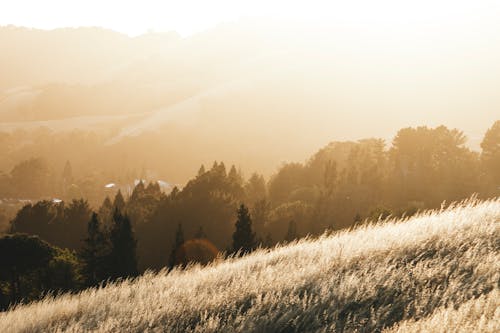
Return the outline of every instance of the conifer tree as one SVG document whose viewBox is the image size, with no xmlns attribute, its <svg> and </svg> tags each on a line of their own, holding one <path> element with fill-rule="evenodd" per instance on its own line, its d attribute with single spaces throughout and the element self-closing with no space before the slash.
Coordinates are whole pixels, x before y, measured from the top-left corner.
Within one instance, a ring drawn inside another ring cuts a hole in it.
<svg viewBox="0 0 500 333">
<path fill-rule="evenodd" d="M 238 171 L 234 165 L 232 165 L 228 174 L 228 178 L 230 182 L 234 185 L 239 186 L 243 186 L 243 178 L 241 174 L 242 173 Z"/>
<path fill-rule="evenodd" d="M 111 271 L 111 278 L 115 279 L 131 277 L 137 276 L 138 272 L 137 265 L 136 248 L 137 244 L 130 220 L 127 215 L 124 215 L 116 208 L 113 218 L 113 224 L 110 233 L 110 243 L 111 247 L 110 251 L 108 264 Z"/>
<path fill-rule="evenodd" d="M 145 189 L 146 189 L 143 181 L 141 179 L 135 187 L 130 197 L 130 201 L 134 202 L 143 197 L 145 193 Z"/>
<path fill-rule="evenodd" d="M 89 287 L 96 285 L 107 278 L 105 266 L 106 246 L 106 239 L 100 228 L 100 225 L 97 213 L 93 213 L 91 219 L 88 224 L 87 233 L 87 238 L 84 239 L 84 245 L 80 253 L 83 264 L 83 273 L 85 281 L 85 285 Z"/>
<path fill-rule="evenodd" d="M 199 169 L 198 173 L 198 177 L 199 177 L 206 173 L 206 171 L 204 166 L 203 163 Z"/>
<path fill-rule="evenodd" d="M 176 199 L 178 195 L 180 192 L 179 188 L 176 186 L 175 185 L 170 194 L 170 198 L 172 199 Z"/>
<path fill-rule="evenodd" d="M 112 216 L 113 212 L 113 204 L 108 196 L 107 195 L 98 211 L 98 215 L 100 223 L 103 225 L 107 225 L 107 226 L 111 225 Z"/>
<path fill-rule="evenodd" d="M 243 254 L 248 253 L 252 251 L 256 248 L 256 238 L 255 234 L 252 230 L 252 221 L 247 207 L 243 204 L 241 204 L 237 212 L 237 220 L 235 224 L 236 229 L 233 235 L 233 251 L 235 252 L 239 251 Z"/>
<path fill-rule="evenodd" d="M 122 213 L 125 207 L 125 201 L 120 189 L 118 191 L 114 199 L 113 205 L 114 209 L 120 211 Z"/>
</svg>

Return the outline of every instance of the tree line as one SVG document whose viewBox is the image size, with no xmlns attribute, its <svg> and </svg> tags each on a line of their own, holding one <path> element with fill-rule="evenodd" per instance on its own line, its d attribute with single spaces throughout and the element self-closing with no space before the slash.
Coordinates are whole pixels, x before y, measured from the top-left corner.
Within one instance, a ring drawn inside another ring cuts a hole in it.
<svg viewBox="0 0 500 333">
<path fill-rule="evenodd" d="M 371 220 L 390 216 L 408 216 L 424 209 L 439 207 L 445 199 L 449 202 L 466 198 L 475 193 L 482 197 L 498 197 L 500 185 L 500 121 L 496 121 L 486 133 L 481 145 L 481 152 L 474 152 L 465 146 L 465 137 L 461 131 L 442 126 L 434 128 L 422 127 L 401 129 L 388 148 L 381 139 L 368 139 L 355 142 L 333 142 L 320 150 L 304 163 L 286 163 L 266 182 L 263 176 L 255 173 L 246 179 L 234 165 L 228 171 L 224 163 L 216 162 L 209 168 L 201 166 L 196 176 L 182 188 L 175 188 L 169 193 L 164 193 L 158 183 L 139 182 L 128 197 L 117 191 L 113 197 L 106 197 L 94 213 L 88 203 L 82 199 L 65 202 L 41 201 L 23 206 L 11 221 L 8 238 L 18 234 L 37 235 L 40 242 L 48 242 L 59 261 L 79 262 L 80 268 L 72 269 L 78 288 L 95 285 L 104 281 L 134 276 L 148 270 L 170 269 L 177 265 L 182 267 L 193 261 L 208 263 L 222 253 L 247 253 L 258 247 L 270 247 L 281 242 L 288 242 L 306 235 L 318 235 L 328 230 L 338 230 Z M 16 283 L 3 278 L 0 290 L 9 290 L 21 295 Z M 47 286 L 37 281 L 39 290 L 67 290 L 61 287 Z M 22 296 L 29 299 L 27 291 Z"/>
</svg>

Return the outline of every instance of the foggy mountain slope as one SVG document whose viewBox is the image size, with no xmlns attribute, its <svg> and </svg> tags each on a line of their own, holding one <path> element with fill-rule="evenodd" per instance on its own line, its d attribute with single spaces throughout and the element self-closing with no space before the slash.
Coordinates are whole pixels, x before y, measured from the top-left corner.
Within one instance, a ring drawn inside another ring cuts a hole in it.
<svg viewBox="0 0 500 333">
<path fill-rule="evenodd" d="M 2 49 L 0 56 L 0 91 L 21 86 L 36 86 L 51 83 L 84 84 L 95 84 L 107 81 L 132 63 L 150 55 L 167 49 L 178 41 L 179 37 L 173 33 L 165 33 L 158 36 L 154 34 L 149 34 L 134 38 L 111 30 L 93 27 L 81 28 L 63 28 L 51 30 L 43 30 L 12 26 L 0 26 L 0 45 Z"/>
<path fill-rule="evenodd" d="M 76 295 L 67 295 L 20 307 L 0 315 L 0 330 L 9 332 L 86 331 L 112 332 L 116 331 L 223 332 L 284 332 L 379 331 L 407 320 L 415 320 L 428 330 L 448 331 L 456 327 L 456 323 L 472 324 L 478 320 L 470 304 L 488 309 L 476 326 L 485 332 L 496 332 L 500 327 L 499 317 L 491 309 L 499 306 L 497 295 L 500 276 L 500 200 L 496 199 L 484 202 L 469 201 L 441 211 L 424 213 L 405 221 L 388 221 L 382 224 L 370 225 L 313 240 L 305 240 L 268 251 L 259 251 L 248 256 L 216 263 L 204 268 L 196 267 L 171 273 L 147 274 L 134 282 L 127 282 L 97 290 L 88 290 Z M 454 307 L 459 310 L 447 312 L 453 317 L 445 321 L 435 321 L 447 311 L 446 307 Z"/>
<path fill-rule="evenodd" d="M 426 30 L 412 43 L 396 32 L 386 34 L 383 40 L 376 32 L 364 34 L 346 28 L 327 30 L 321 26 L 272 25 L 265 21 L 243 21 L 224 25 L 182 39 L 172 34 L 150 34 L 133 38 L 107 30 L 94 28 L 60 29 L 51 31 L 6 27 L 0 28 L 0 43 L 8 52 L 0 56 L 0 63 L 4 90 L 24 85 L 42 89 L 43 99 L 33 105 L 32 115 L 24 119 L 12 119 L 8 121 L 61 119 L 65 117 L 108 115 L 120 113 L 146 113 L 165 109 L 197 96 L 204 96 L 208 105 L 203 106 L 208 118 L 224 117 L 229 120 L 243 119 L 249 128 L 263 126 L 262 121 L 278 119 L 286 139 L 297 141 L 295 133 L 313 129 L 315 146 L 326 141 L 385 135 L 403 127 L 420 125 L 437 126 L 442 124 L 463 129 L 470 138 L 479 137 L 496 118 L 500 101 L 496 88 L 500 83 L 500 68 L 495 60 L 500 56 L 500 47 L 485 36 L 479 36 L 474 42 L 475 47 L 488 46 L 491 52 L 486 57 L 467 44 L 471 41 L 457 41 Z M 229 83 L 250 78 L 250 84 L 241 85 L 211 99 L 211 92 Z M 449 46 L 452 50 L 469 49 L 466 55 L 451 52 Z M 152 115 L 151 124 L 157 126 L 158 115 Z M 33 48 L 40 49 L 33 58 Z"/>
<path fill-rule="evenodd" d="M 451 52 L 446 47 L 458 42 L 425 31 L 412 44 L 396 33 L 385 35 L 383 40 L 376 32 L 364 34 L 347 29 L 325 30 L 318 26 L 301 26 L 277 25 L 242 20 L 184 38 L 169 34 L 150 34 L 133 38 L 107 30 L 94 28 L 43 30 L 6 27 L 0 28 L 0 45 L 9 51 L 0 55 L 0 98 L 0 131 L 24 130 L 35 131 L 40 127 L 61 131 L 98 132 L 104 139 L 99 144 L 101 150 L 118 150 L 130 157 L 130 168 L 148 168 L 166 178 L 183 183 L 200 165 L 222 160 L 250 171 L 258 170 L 267 176 L 273 173 L 276 166 L 286 161 L 302 161 L 325 142 L 357 140 L 361 138 L 378 137 L 390 141 L 397 130 L 410 126 L 445 126 L 463 130 L 469 139 L 467 145 L 477 150 L 487 128 L 498 119 L 500 72 L 497 62 L 500 52 L 486 37 L 479 38 L 473 43 L 489 45 L 489 56 L 476 55 L 476 48 L 467 48 L 467 56 Z M 70 154 L 64 159 L 85 160 L 89 157 Z M 20 161 L 17 156 L 8 167 Z"/>
<path fill-rule="evenodd" d="M 89 131 L 108 130 L 111 128 L 124 127 L 145 117 L 146 114 L 132 114 L 130 115 L 114 115 L 92 116 L 81 116 L 62 119 L 31 121 L 4 122 L 0 122 L 0 131 L 5 132 L 15 131 L 20 129 L 27 130 L 36 130 L 40 128 L 46 128 L 55 131 L 60 132 L 78 130 Z"/>
</svg>

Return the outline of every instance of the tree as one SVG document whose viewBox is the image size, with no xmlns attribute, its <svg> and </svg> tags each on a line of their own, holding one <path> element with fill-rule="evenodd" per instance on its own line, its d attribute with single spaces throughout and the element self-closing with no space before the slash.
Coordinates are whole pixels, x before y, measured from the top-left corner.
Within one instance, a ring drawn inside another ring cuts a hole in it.
<svg viewBox="0 0 500 333">
<path fill-rule="evenodd" d="M 79 290 L 81 284 L 80 263 L 73 251 L 59 248 L 48 243 L 35 236 L 31 236 L 23 234 L 11 234 L 0 238 L 0 284 L 0 296 L 0 309 L 5 309 L 8 305 L 21 301 L 30 301 L 35 300 L 49 291 L 55 293 Z M 10 290 L 10 296 L 6 295 Z"/>
<path fill-rule="evenodd" d="M 246 198 L 251 205 L 255 205 L 258 201 L 265 200 L 267 196 L 266 184 L 263 176 L 254 172 L 247 182 L 244 187 Z"/>
<path fill-rule="evenodd" d="M 241 186 L 243 182 L 243 178 L 241 172 L 238 171 L 234 165 L 232 165 L 229 172 L 227 176 L 228 176 L 229 181 L 238 185 Z"/>
<path fill-rule="evenodd" d="M 405 205 L 411 201 L 424 201 L 427 207 L 436 207 L 444 200 L 457 200 L 465 198 L 477 190 L 479 161 L 478 156 L 465 146 L 466 138 L 462 131 L 455 129 L 449 129 L 444 126 L 433 128 L 422 127 L 401 129 L 394 138 L 390 152 L 392 168 L 391 178 L 395 184 L 393 196 L 398 205 Z"/>
<path fill-rule="evenodd" d="M 80 253 L 83 264 L 83 273 L 85 281 L 85 285 L 90 287 L 96 285 L 103 280 L 106 279 L 105 270 L 106 246 L 106 239 L 104 234 L 101 230 L 97 214 L 93 212 L 91 220 L 88 222 L 87 235 L 84 241 L 84 245 Z"/>
<path fill-rule="evenodd" d="M 284 239 L 286 243 L 287 242 L 290 242 L 296 239 L 297 239 L 297 228 L 295 220 L 290 220 L 289 224 L 288 225 L 288 229 Z"/>
<path fill-rule="evenodd" d="M 111 274 L 111 278 L 115 279 L 133 277 L 138 275 L 136 251 L 137 242 L 135 238 L 130 220 L 127 215 L 124 215 L 116 208 L 113 218 L 113 224 L 109 234 L 110 242 L 110 253 L 108 257 L 108 265 L 110 268 Z"/>
<path fill-rule="evenodd" d="M 33 205 L 29 204 L 23 207 L 12 221 L 10 231 L 13 233 L 25 233 L 39 236 L 42 239 L 56 246 L 77 250 L 81 248 L 81 241 L 85 237 L 86 227 L 92 213 L 86 200 L 81 199 L 79 200 L 73 200 L 68 206 L 63 202 L 57 203 L 45 200 L 37 202 Z"/>
<path fill-rule="evenodd" d="M 10 298 L 11 302 L 17 302 L 22 296 L 21 276 L 30 272 L 46 267 L 55 254 L 54 248 L 48 243 L 35 236 L 31 236 L 24 234 L 12 234 L 0 238 L 0 268 L 0 279 L 6 281 L 10 281 Z"/>
<path fill-rule="evenodd" d="M 49 290 L 52 292 L 66 292 L 78 290 L 82 284 L 82 277 L 80 273 L 81 269 L 81 263 L 75 253 L 75 252 L 68 249 L 63 249 L 54 247 L 55 251 L 54 256 L 47 266 L 41 273 L 41 283 L 42 289 L 39 291 L 41 295 L 45 290 Z"/>
<path fill-rule="evenodd" d="M 141 179 L 134 188 L 130 197 L 131 202 L 132 201 L 136 201 L 143 197 L 145 193 L 145 186 L 143 181 Z"/>
<path fill-rule="evenodd" d="M 200 177 L 206 173 L 206 171 L 204 165 L 202 164 L 199 169 L 198 173 L 198 177 Z"/>
<path fill-rule="evenodd" d="M 47 193 L 49 181 L 49 169 L 45 160 L 41 158 L 32 158 L 16 164 L 11 172 L 11 180 L 16 189 L 16 196 L 27 198 L 39 198 Z"/>
<path fill-rule="evenodd" d="M 64 208 L 64 217 L 62 222 L 57 231 L 58 241 L 56 245 L 76 250 L 81 248 L 82 244 L 82 239 L 84 238 L 88 222 L 91 217 L 92 212 L 87 201 L 83 199 L 72 200 L 70 204 Z"/>
<path fill-rule="evenodd" d="M 202 265 L 205 265 L 216 259 L 218 254 L 218 250 L 211 242 L 206 239 L 193 239 L 185 242 L 177 249 L 177 256 L 175 264 L 180 265 L 184 267 L 190 263 L 198 263 Z"/>
<path fill-rule="evenodd" d="M 109 197 L 107 195 L 98 211 L 98 213 L 99 219 L 102 225 L 107 225 L 107 226 L 111 225 L 111 223 L 113 212 L 113 204 Z"/>
<path fill-rule="evenodd" d="M 241 204 L 237 212 L 237 220 L 235 224 L 236 229 L 233 235 L 233 251 L 236 252 L 240 251 L 242 255 L 253 251 L 256 247 L 256 239 L 255 234 L 252 230 L 252 221 L 247 207 L 243 204 Z"/>
<path fill-rule="evenodd" d="M 181 247 L 184 243 L 184 235 L 181 222 L 180 224 L 179 222 L 175 237 L 175 241 L 174 242 L 169 260 L 169 262 L 168 267 L 171 269 L 175 267 L 179 262 L 183 262 L 186 261 L 182 257 L 182 253 L 180 253 L 180 249 Z"/>
<path fill-rule="evenodd" d="M 305 177 L 305 167 L 300 163 L 289 163 L 282 166 L 277 174 L 270 178 L 268 190 L 269 199 L 274 205 L 278 205 L 287 202 L 291 193 L 308 183 L 307 179 Z"/>
<path fill-rule="evenodd" d="M 490 179 L 494 182 L 493 186 L 495 187 L 500 186 L 500 119 L 493 124 L 493 125 L 486 133 L 483 140 L 481 144 L 482 151 L 481 155 L 481 159 L 485 169 Z"/>
<path fill-rule="evenodd" d="M 121 212 L 124 210 L 125 206 L 125 201 L 120 189 L 118 191 L 114 199 L 113 206 L 115 210 L 117 209 Z"/>
<path fill-rule="evenodd" d="M 255 202 L 252 208 L 251 213 L 254 230 L 259 237 L 261 237 L 264 235 L 266 223 L 268 222 L 269 212 L 270 214 L 271 206 L 267 200 L 263 199 Z"/>
</svg>

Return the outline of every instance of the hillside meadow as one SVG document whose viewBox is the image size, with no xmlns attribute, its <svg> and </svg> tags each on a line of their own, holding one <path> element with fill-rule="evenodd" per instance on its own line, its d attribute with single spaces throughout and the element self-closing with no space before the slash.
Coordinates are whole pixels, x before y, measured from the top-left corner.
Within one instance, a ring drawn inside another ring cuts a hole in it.
<svg viewBox="0 0 500 333">
<path fill-rule="evenodd" d="M 88 331 L 111 332 L 404 332 L 445 332 L 466 331 L 498 332 L 500 328 L 499 292 L 500 272 L 500 198 L 480 202 L 474 198 L 436 211 L 422 212 L 411 218 L 399 220 L 390 219 L 363 225 L 351 230 L 321 236 L 315 239 L 305 239 L 268 250 L 259 250 L 247 256 L 217 261 L 205 267 L 195 266 L 170 272 L 148 273 L 133 281 L 125 281 L 97 289 L 88 289 L 78 294 L 47 297 L 42 301 L 17 307 L 0 315 L 0 332 L 71 332 Z"/>
</svg>

